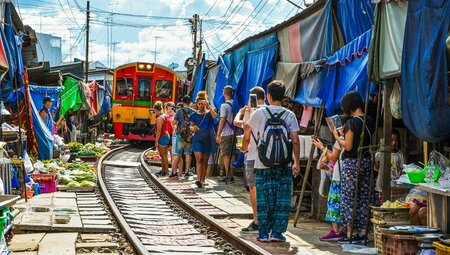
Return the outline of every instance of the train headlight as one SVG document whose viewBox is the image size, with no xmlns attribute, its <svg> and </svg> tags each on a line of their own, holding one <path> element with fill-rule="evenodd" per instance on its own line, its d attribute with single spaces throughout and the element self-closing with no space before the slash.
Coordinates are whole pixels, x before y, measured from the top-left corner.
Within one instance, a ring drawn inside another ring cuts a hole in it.
<svg viewBox="0 0 450 255">
<path fill-rule="evenodd" d="M 151 70 L 152 69 L 152 65 L 151 64 L 147 64 L 146 66 L 147 70 Z"/>
<path fill-rule="evenodd" d="M 144 69 L 144 64 L 139 64 L 138 66 L 138 70 L 139 68 L 140 70 Z"/>
<path fill-rule="evenodd" d="M 148 72 L 152 72 L 154 69 L 154 64 L 150 63 L 138 63 L 137 66 L 137 70 L 143 72 L 141 71 Z"/>
</svg>

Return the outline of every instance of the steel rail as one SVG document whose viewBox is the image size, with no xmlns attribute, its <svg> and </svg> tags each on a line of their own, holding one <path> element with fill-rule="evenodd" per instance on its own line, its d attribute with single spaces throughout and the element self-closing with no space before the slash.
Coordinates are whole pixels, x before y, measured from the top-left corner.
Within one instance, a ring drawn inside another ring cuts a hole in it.
<svg viewBox="0 0 450 255">
<path fill-rule="evenodd" d="M 132 146 L 128 145 L 110 151 L 102 157 L 100 159 L 97 164 L 97 169 L 99 188 L 107 202 L 118 223 L 129 240 L 139 255 L 150 255 L 149 251 L 145 247 L 128 224 L 125 219 L 120 212 L 119 208 L 118 208 L 113 199 L 110 195 L 103 179 L 104 178 L 103 174 L 104 166 L 103 162 L 108 159 Z"/>
<path fill-rule="evenodd" d="M 188 213 L 199 221 L 206 226 L 217 233 L 226 241 L 233 245 L 235 249 L 242 251 L 245 255 L 270 255 L 270 253 L 251 242 L 244 239 L 221 224 L 211 216 L 201 211 L 197 208 L 191 204 L 185 199 L 175 192 L 165 186 L 156 175 L 151 172 L 150 167 L 145 161 L 144 158 L 146 151 L 141 154 L 140 158 L 141 166 L 147 175 L 153 183 L 171 199 L 183 209 Z"/>
</svg>

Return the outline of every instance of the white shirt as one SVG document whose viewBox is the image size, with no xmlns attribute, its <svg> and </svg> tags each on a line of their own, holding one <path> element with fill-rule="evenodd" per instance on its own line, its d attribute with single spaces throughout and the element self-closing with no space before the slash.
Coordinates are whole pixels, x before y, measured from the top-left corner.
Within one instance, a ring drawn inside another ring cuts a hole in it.
<svg viewBox="0 0 450 255">
<path fill-rule="evenodd" d="M 225 118 L 226 122 L 222 131 L 221 135 L 222 137 L 227 136 L 233 135 L 234 131 L 232 127 L 229 125 L 233 125 L 233 118 L 232 107 L 229 105 L 233 103 L 233 100 L 228 100 L 220 106 L 220 118 Z"/>
<path fill-rule="evenodd" d="M 252 131 L 252 134 L 250 138 L 250 141 L 247 154 L 247 160 L 255 160 L 258 156 L 257 149 L 257 145 L 255 139 L 255 137 L 258 142 L 259 138 L 259 133 Z M 267 106 L 264 104 L 262 105 L 258 105 L 257 109 Z M 256 110 L 252 112 L 251 111 L 250 117 L 251 117 Z"/>
<path fill-rule="evenodd" d="M 287 118 L 286 116 L 285 122 L 287 129 L 289 133 L 294 132 L 299 132 L 299 127 L 297 119 L 295 115 L 292 111 L 286 109 L 280 106 L 269 105 L 269 106 L 262 108 L 257 109 L 251 116 L 247 123 L 251 128 L 254 134 L 259 137 L 259 134 L 264 134 L 265 125 L 267 120 L 266 116 L 264 112 L 267 107 L 272 113 L 279 113 L 283 111 L 287 111 L 288 113 Z M 265 166 L 260 162 L 258 155 L 255 159 L 255 166 L 254 164 L 255 169 L 269 169 Z"/>
</svg>

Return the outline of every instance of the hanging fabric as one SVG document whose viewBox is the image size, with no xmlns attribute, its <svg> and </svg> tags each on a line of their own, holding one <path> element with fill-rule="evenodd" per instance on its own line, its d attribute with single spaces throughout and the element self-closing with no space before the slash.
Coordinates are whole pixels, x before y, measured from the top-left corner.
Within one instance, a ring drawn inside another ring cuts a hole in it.
<svg viewBox="0 0 450 255">
<path fill-rule="evenodd" d="M 450 0 L 434 0 L 430 1 L 410 0 L 408 4 L 408 12 L 406 21 L 402 60 L 402 78 L 401 82 L 402 112 L 403 122 L 415 135 L 418 139 L 434 143 L 450 138 L 450 107 L 448 99 L 449 95 L 448 86 L 449 82 L 448 75 L 448 65 L 446 57 L 446 42 L 450 26 Z"/>
<path fill-rule="evenodd" d="M 283 80 L 286 87 L 286 91 L 285 96 L 290 97 L 288 98 L 294 99 L 295 97 L 295 93 L 297 89 L 297 85 L 299 69 L 300 64 L 298 63 L 292 63 L 278 62 L 277 64 L 276 71 L 275 80 Z"/>
<path fill-rule="evenodd" d="M 384 80 L 401 76 L 401 66 L 405 24 L 407 15 L 408 1 L 404 0 L 389 1 L 385 0 L 379 0 L 376 9 L 376 16 L 375 27 L 369 54 L 369 68 L 372 68 L 372 81 L 379 83 Z"/>
</svg>

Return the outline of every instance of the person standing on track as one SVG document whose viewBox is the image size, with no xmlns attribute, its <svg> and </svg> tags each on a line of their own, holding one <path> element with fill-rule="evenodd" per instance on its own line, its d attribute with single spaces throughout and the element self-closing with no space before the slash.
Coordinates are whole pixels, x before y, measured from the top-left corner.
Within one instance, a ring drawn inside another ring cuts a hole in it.
<svg viewBox="0 0 450 255">
<path fill-rule="evenodd" d="M 192 149 L 192 132 L 190 129 L 189 119 L 191 114 L 196 111 L 190 108 L 191 98 L 186 94 L 182 99 L 182 107 L 176 111 L 174 119 L 172 123 L 176 128 L 175 139 L 175 143 L 173 144 L 174 152 L 174 157 L 172 163 L 172 169 L 176 174 L 176 167 L 178 167 L 178 176 L 181 177 L 183 173 L 182 172 L 182 164 L 180 164 L 183 154 L 185 157 L 185 172 L 184 177 L 187 178 L 189 177 L 189 169 L 191 165 L 192 157 L 191 159 Z"/>
<path fill-rule="evenodd" d="M 215 153 L 216 149 L 214 126 L 214 121 L 217 116 L 207 99 L 207 95 L 205 91 L 200 91 L 197 96 L 196 101 L 197 107 L 197 111 L 191 114 L 190 119 L 191 125 L 191 129 L 194 133 L 192 140 L 192 148 L 194 152 L 196 163 L 197 181 L 194 183 L 200 188 L 204 186 L 207 170 L 207 166 L 210 155 Z"/>
<path fill-rule="evenodd" d="M 156 174 L 162 176 L 166 176 L 168 173 L 168 148 L 170 141 L 170 136 L 168 132 L 168 121 L 166 117 L 163 112 L 163 106 L 161 102 L 157 101 L 154 106 L 154 109 L 157 115 L 155 133 L 156 138 L 155 141 L 155 146 L 157 149 L 161 158 L 161 162 L 162 170 Z"/>
<path fill-rule="evenodd" d="M 256 194 L 256 185 L 255 170 L 254 166 L 257 155 L 258 157 L 257 147 L 257 143 L 259 138 L 259 134 L 251 132 L 250 142 L 246 156 L 246 168 L 245 166 L 247 184 L 249 188 L 250 196 L 250 201 L 252 206 L 253 214 L 253 220 L 248 227 L 242 229 L 243 232 L 253 232 L 258 231 L 258 219 L 257 215 Z M 249 103 L 246 107 L 242 108 L 236 116 L 234 122 L 235 126 L 243 128 L 245 123 L 251 116 L 253 112 L 262 107 L 266 106 L 265 102 L 266 98 L 264 89 L 260 86 L 256 86 L 250 90 L 251 94 L 257 94 L 257 109 L 252 109 L 249 98 Z"/>
<path fill-rule="evenodd" d="M 298 133 L 299 125 L 294 113 L 282 107 L 281 104 L 285 94 L 286 89 L 282 81 L 274 80 L 268 86 L 268 100 L 270 105 L 266 107 L 262 107 L 254 112 L 244 126 L 244 133 L 243 144 L 240 150 L 247 151 L 253 133 L 259 136 L 258 141 L 258 155 L 255 160 L 257 207 L 258 229 L 258 235 L 257 240 L 261 242 L 285 242 L 286 239 L 283 234 L 287 229 L 291 205 L 291 197 L 292 175 L 298 175 L 299 171 L 299 153 L 300 149 Z M 290 148 L 289 137 L 292 142 L 293 154 Z"/>
<path fill-rule="evenodd" d="M 234 133 L 232 108 L 233 100 L 232 100 L 234 92 L 232 86 L 228 85 L 223 88 L 223 94 L 225 101 L 220 108 L 220 120 L 217 134 L 216 138 L 216 142 L 220 145 L 220 153 L 222 157 L 226 175 L 224 177 L 221 181 L 229 183 L 233 183 L 234 179 L 233 174 L 230 168 L 230 156 L 232 152 L 233 148 L 233 139 Z"/>
</svg>

